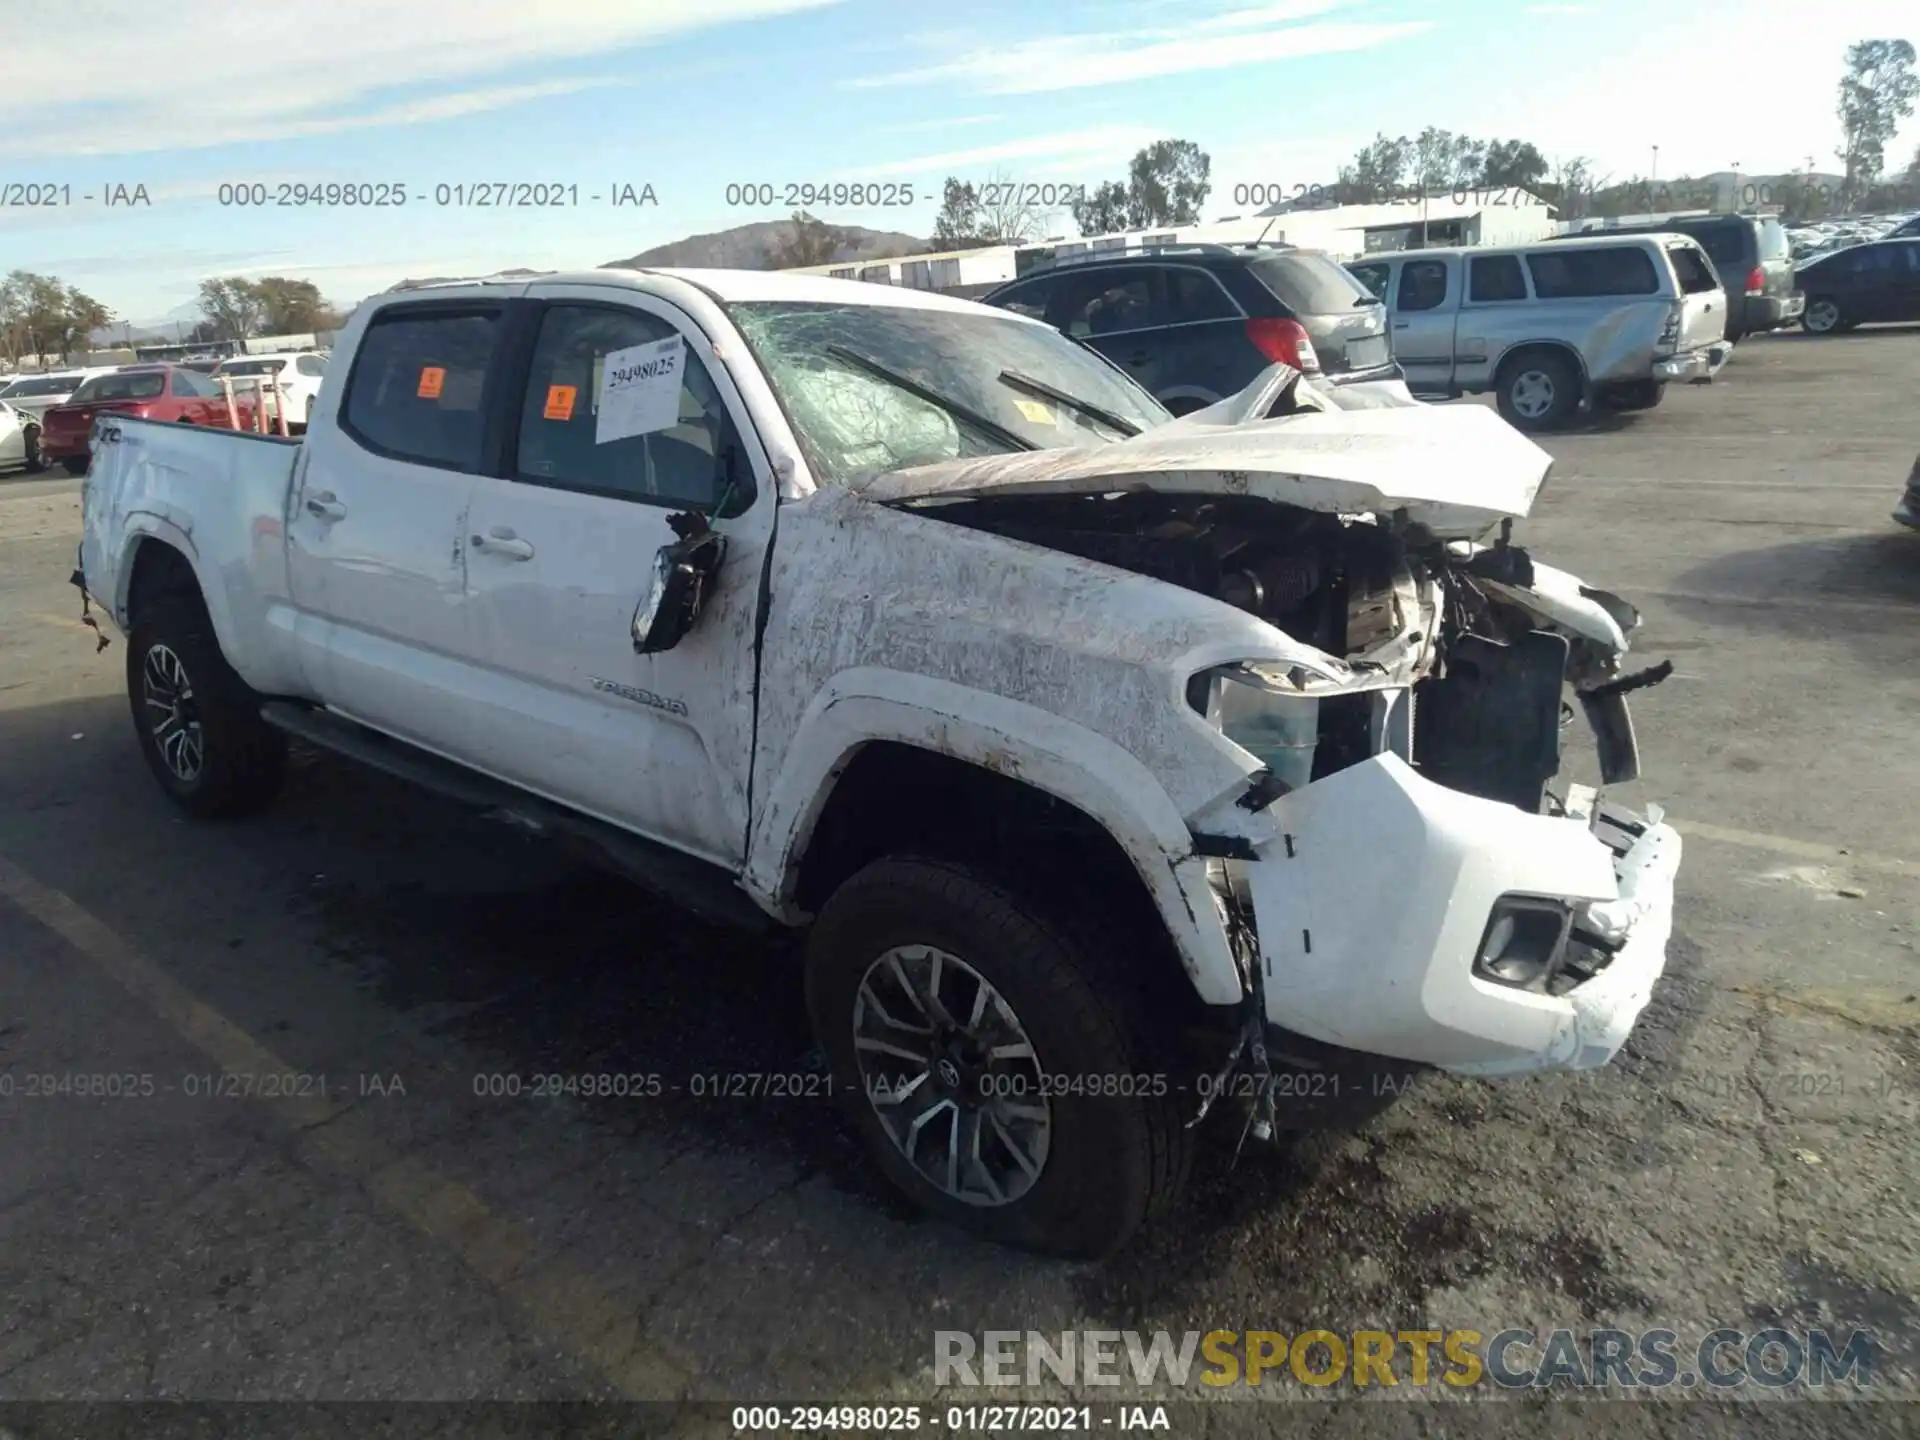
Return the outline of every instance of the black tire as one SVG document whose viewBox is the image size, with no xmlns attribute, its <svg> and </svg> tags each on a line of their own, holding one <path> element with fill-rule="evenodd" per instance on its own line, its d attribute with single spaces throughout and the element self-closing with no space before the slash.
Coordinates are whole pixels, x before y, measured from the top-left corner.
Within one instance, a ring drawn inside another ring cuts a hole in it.
<svg viewBox="0 0 1920 1440">
<path fill-rule="evenodd" d="M 1118 1250 L 1147 1218 L 1164 1209 L 1183 1186 L 1191 1157 L 1191 1133 L 1183 1127 L 1178 1075 L 1161 1061 L 1120 948 L 1059 919 L 969 865 L 935 859 L 887 858 L 868 865 L 841 886 L 822 908 L 808 941 L 806 989 L 814 1030 L 855 1127 L 886 1176 L 916 1203 L 943 1219 L 1000 1243 L 1063 1257 L 1098 1258 Z M 922 1174 L 892 1139 L 871 1099 L 855 1045 L 855 1005 L 870 966 L 901 946 L 932 946 L 964 962 L 987 980 L 1017 1016 L 1047 1077 L 1119 1077 L 1120 1094 L 1052 1094 L 1048 1148 L 1028 1189 L 1003 1204 L 981 1204 L 957 1197 Z"/>
<path fill-rule="evenodd" d="M 287 755 L 286 737 L 260 719 L 260 699 L 227 664 L 198 595 L 168 594 L 150 601 L 135 618 L 127 649 L 127 680 L 130 708 L 141 749 L 162 790 L 183 809 L 202 818 L 233 817 L 256 812 L 272 802 L 283 781 Z M 187 697 L 169 718 L 160 708 L 175 661 L 184 678 Z M 178 734 L 192 733 L 197 725 L 199 765 L 186 765 Z"/>
<path fill-rule="evenodd" d="M 30 474 L 37 474 L 43 472 L 48 464 L 45 457 L 41 455 L 39 448 L 39 438 L 40 432 L 38 426 L 26 426 L 23 435 L 25 471 Z"/>
<path fill-rule="evenodd" d="M 1841 306 L 1832 296 L 1809 296 L 1800 318 L 1801 327 L 1808 335 L 1823 336 L 1839 333 L 1851 327 Z"/>
<path fill-rule="evenodd" d="M 1565 353 L 1547 349 L 1531 349 L 1503 361 L 1495 387 L 1499 412 L 1509 423 L 1526 432 L 1545 432 L 1565 427 L 1577 413 L 1582 399 L 1582 384 L 1579 369 Z"/>
<path fill-rule="evenodd" d="M 66 474 L 76 478 L 85 476 L 89 466 L 88 458 L 77 458 L 69 457 L 61 459 L 60 463 Z"/>
<path fill-rule="evenodd" d="M 1192 397 L 1183 397 L 1163 402 L 1165 408 L 1175 417 L 1185 416 L 1207 407 L 1212 402 Z"/>
</svg>

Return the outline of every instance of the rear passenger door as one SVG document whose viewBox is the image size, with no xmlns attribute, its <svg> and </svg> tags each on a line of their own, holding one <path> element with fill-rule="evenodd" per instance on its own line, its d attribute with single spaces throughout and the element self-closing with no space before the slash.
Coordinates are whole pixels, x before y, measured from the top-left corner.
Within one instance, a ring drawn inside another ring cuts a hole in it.
<svg viewBox="0 0 1920 1440">
<path fill-rule="evenodd" d="M 1171 407 L 1186 402 L 1210 404 L 1248 385 L 1269 363 L 1247 339 L 1244 312 L 1210 271 L 1198 266 L 1169 265 L 1159 271 L 1163 327 L 1154 337 L 1152 366 L 1154 377 L 1153 394 Z"/>
<path fill-rule="evenodd" d="M 322 700 L 356 719 L 447 754 L 468 759 L 471 713 L 464 610 L 466 510 L 488 443 L 486 398 L 500 351 L 504 309 L 498 300 L 448 300 L 391 306 L 372 317 L 354 353 L 335 420 L 303 445 L 287 526 L 287 549 L 296 643 L 312 689 Z"/>
<path fill-rule="evenodd" d="M 637 291 L 554 284 L 529 287 L 535 307 L 511 400 L 502 474 L 477 480 L 466 525 L 468 638 L 479 679 L 473 723 L 481 768 L 588 813 L 732 868 L 742 863 L 748 819 L 746 786 L 754 707 L 754 617 L 776 496 L 740 396 L 695 319 L 663 299 Z M 674 649 L 636 654 L 630 626 L 652 579 L 656 552 L 677 539 L 674 518 L 695 511 L 709 516 L 729 547 L 699 619 Z M 622 423 L 606 388 L 629 367 L 619 352 L 652 345 L 674 358 L 675 387 L 654 386 L 652 414 Z"/>
<path fill-rule="evenodd" d="M 1456 322 L 1453 355 L 1455 385 L 1465 389 L 1483 389 L 1492 383 L 1494 365 L 1500 352 L 1517 341 L 1534 337 L 1529 284 L 1517 254 L 1470 255 L 1467 261 L 1466 293 Z"/>
<path fill-rule="evenodd" d="M 1405 373 L 1409 388 L 1420 393 L 1449 393 L 1454 377 L 1455 332 L 1459 301 L 1458 261 L 1450 257 L 1407 258 L 1400 262 L 1392 298 L 1393 353 Z"/>
</svg>

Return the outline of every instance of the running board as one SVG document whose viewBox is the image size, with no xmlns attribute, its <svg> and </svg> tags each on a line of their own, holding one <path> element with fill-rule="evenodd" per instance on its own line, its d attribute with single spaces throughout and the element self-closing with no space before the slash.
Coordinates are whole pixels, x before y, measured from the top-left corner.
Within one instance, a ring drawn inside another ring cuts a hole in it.
<svg viewBox="0 0 1920 1440">
<path fill-rule="evenodd" d="M 778 930 L 778 923 L 756 906 L 725 869 L 536 796 L 327 711 L 285 701 L 267 701 L 259 712 L 266 722 L 291 735 L 474 808 L 489 811 L 540 834 L 582 843 L 618 872 L 704 919 L 758 932 Z"/>
</svg>

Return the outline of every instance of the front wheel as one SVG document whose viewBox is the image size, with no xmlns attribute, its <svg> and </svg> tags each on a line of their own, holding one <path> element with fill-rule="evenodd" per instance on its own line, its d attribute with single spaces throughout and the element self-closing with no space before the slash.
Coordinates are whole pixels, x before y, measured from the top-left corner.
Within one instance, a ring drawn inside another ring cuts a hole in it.
<svg viewBox="0 0 1920 1440">
<path fill-rule="evenodd" d="M 1112 947 L 1095 943 L 971 867 L 945 861 L 891 858 L 874 862 L 847 881 L 823 907 L 808 943 L 807 996 L 815 1033 L 861 1137 L 890 1180 L 923 1208 L 990 1239 L 1050 1254 L 1084 1258 L 1110 1255 L 1181 1188 L 1191 1152 L 1172 1076 L 1149 1060 L 1145 1015 L 1129 1003 L 1127 968 L 1109 964 Z"/>
<path fill-rule="evenodd" d="M 228 665 L 198 596 L 167 595 L 150 603 L 135 621 L 127 649 L 127 684 L 134 725 L 144 755 L 161 788 L 181 807 L 200 817 L 238 816 L 264 808 L 276 795 L 283 779 L 287 752 L 285 737 L 259 717 L 260 699 Z"/>
<path fill-rule="evenodd" d="M 1517 428 L 1531 432 L 1550 431 L 1567 425 L 1578 409 L 1581 401 L 1580 374 L 1571 360 L 1562 354 L 1541 350 L 1520 355 L 1503 367 L 1496 389 L 1497 404 L 1501 415 Z"/>
<path fill-rule="evenodd" d="M 1837 301 L 1826 297 L 1809 298 L 1801 317 L 1802 328 L 1806 333 L 1814 335 L 1830 335 L 1847 327 L 1845 317 Z"/>
<path fill-rule="evenodd" d="M 25 471 L 31 474 L 41 473 L 46 467 L 46 461 L 39 451 L 39 431 L 37 427 L 30 426 L 25 429 L 23 436 Z"/>
</svg>

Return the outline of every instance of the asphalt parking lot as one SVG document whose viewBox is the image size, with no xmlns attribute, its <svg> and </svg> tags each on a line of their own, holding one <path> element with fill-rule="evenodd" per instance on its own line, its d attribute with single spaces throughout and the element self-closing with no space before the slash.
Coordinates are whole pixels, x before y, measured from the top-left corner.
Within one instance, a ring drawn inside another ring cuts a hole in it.
<svg viewBox="0 0 1920 1440">
<path fill-rule="evenodd" d="M 1920 1394 L 1920 745 L 1920 541 L 1887 518 L 1920 445 L 1920 328 L 1749 340 L 1715 384 L 1547 442 L 1558 462 L 1538 514 L 1516 530 L 1537 556 L 1624 594 L 1646 614 L 1636 652 L 1676 662 L 1672 679 L 1635 700 L 1647 778 L 1628 797 L 1662 803 L 1688 837 L 1669 973 L 1626 1053 L 1606 1071 L 1494 1085 L 1431 1076 L 1366 1127 L 1231 1158 L 1210 1148 L 1183 1207 L 1111 1263 L 1067 1266 L 988 1248 L 901 1210 L 823 1101 L 696 1098 L 691 1076 L 812 1065 L 793 956 L 710 928 L 525 836 L 331 758 L 305 758 L 277 809 L 243 825 L 193 826 L 170 810 L 144 769 L 127 720 L 120 642 L 98 655 L 67 580 L 78 535 L 77 481 L 0 480 L 0 1076 L 0 1296 L 0 1400 L 930 1399 L 934 1330 L 1507 1328 L 1868 1328 L 1881 1348 L 1881 1393 Z M 487 1096 L 487 1076 L 663 1074 L 683 1088 L 648 1100 Z M 1292 1388 L 1315 1434 L 1351 1433 L 1372 1404 Z M 26 1095 L 27 1076 L 135 1076 L 120 1096 Z M 293 1098 L 236 1094 L 221 1074 L 305 1076 Z M 1858 1413 L 1850 1433 L 1899 1433 L 1905 1406 Z"/>
</svg>

